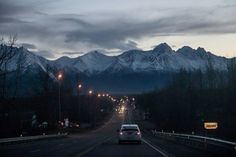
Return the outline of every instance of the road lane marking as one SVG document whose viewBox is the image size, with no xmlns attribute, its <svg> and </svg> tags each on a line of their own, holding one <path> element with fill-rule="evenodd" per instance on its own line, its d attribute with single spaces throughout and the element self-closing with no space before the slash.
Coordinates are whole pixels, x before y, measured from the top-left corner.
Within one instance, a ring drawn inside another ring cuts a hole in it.
<svg viewBox="0 0 236 157">
<path fill-rule="evenodd" d="M 98 146 L 112 139 L 114 137 L 111 137 L 107 138 L 104 140 L 92 146 L 78 154 L 76 157 L 81 157 L 88 153 L 94 149 Z"/>
<path fill-rule="evenodd" d="M 162 156 L 167 157 L 168 157 L 168 155 L 159 149 L 155 146 L 150 143 L 144 139 L 141 140 L 153 149 L 160 153 Z"/>
<path fill-rule="evenodd" d="M 35 153 L 40 151 L 40 149 L 35 149 L 37 150 L 33 150 L 28 153 Z"/>
</svg>

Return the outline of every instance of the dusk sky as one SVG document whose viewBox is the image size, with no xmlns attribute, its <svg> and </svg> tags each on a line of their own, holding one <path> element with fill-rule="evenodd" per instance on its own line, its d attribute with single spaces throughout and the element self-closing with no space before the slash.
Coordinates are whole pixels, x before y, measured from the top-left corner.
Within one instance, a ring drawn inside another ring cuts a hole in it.
<svg viewBox="0 0 236 157">
<path fill-rule="evenodd" d="M 199 47 L 203 47 L 207 50 L 217 55 L 229 57 L 236 56 L 236 0 L 147 0 L 143 1 L 137 0 L 0 0 L 0 36 L 7 37 L 16 33 L 18 37 L 17 43 L 26 47 L 40 55 L 50 59 L 54 59 L 64 55 L 72 57 L 81 55 L 92 50 L 100 50 L 109 55 L 116 55 L 124 51 L 132 49 L 138 49 L 149 50 L 160 43 L 165 42 L 169 44 L 175 50 L 185 45 L 195 48 Z"/>
</svg>

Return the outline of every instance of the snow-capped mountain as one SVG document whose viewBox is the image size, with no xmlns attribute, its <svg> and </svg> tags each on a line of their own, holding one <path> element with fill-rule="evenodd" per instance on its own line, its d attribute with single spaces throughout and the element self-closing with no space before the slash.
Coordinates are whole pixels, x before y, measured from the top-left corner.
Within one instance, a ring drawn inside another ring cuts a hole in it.
<svg viewBox="0 0 236 157">
<path fill-rule="evenodd" d="M 89 75 L 97 74 L 105 72 L 107 73 L 128 72 L 149 72 L 162 71 L 175 72 L 181 69 L 191 70 L 195 70 L 200 69 L 204 71 L 209 64 L 214 68 L 218 70 L 227 70 L 227 63 L 228 59 L 223 57 L 216 56 L 209 52 L 206 52 L 203 48 L 193 49 L 190 47 L 185 46 L 176 51 L 172 50 L 166 43 L 162 43 L 154 48 L 155 49 L 149 51 L 135 50 L 126 51 L 120 55 L 116 56 L 107 56 L 97 51 L 93 51 L 86 54 L 82 56 L 76 58 L 62 57 L 56 60 L 52 61 L 48 60 L 33 53 L 29 51 L 22 47 L 12 49 L 18 54 L 13 57 L 8 65 L 8 70 L 15 70 L 17 62 L 20 56 L 20 52 L 22 52 L 25 67 L 31 66 L 37 66 L 41 68 L 45 71 L 47 65 L 54 67 L 61 70 L 72 70 Z M 2 49 L 7 47 L 1 46 L 1 50 Z"/>
<path fill-rule="evenodd" d="M 56 60 L 48 60 L 29 51 L 23 47 L 17 48 L 15 47 L 11 50 L 16 54 L 7 62 L 7 71 L 13 71 L 12 80 L 15 78 L 14 73 L 17 69 L 20 63 L 23 85 L 25 85 L 21 88 L 26 90 L 21 94 L 31 94 L 38 90 L 32 89 L 36 83 L 41 88 L 44 76 L 43 75 L 47 72 L 52 79 L 51 81 L 56 80 L 55 76 L 58 71 L 62 71 L 66 74 L 68 85 L 69 85 L 75 88 L 79 78 L 85 86 L 93 87 L 93 89 L 115 93 L 134 93 L 148 91 L 155 88 L 160 88 L 167 84 L 172 74 L 177 72 L 181 69 L 185 69 L 189 71 L 200 70 L 205 71 L 209 66 L 220 71 L 226 71 L 229 59 L 217 56 L 204 50 L 203 48 L 193 49 L 191 47 L 185 46 L 175 51 L 170 48 L 165 42 L 148 51 L 136 50 L 129 50 L 117 56 L 107 56 L 99 51 L 93 51 L 76 58 L 62 57 Z M 11 49 L 8 46 L 0 45 L 0 56 Z M 4 69 L 4 65 L 1 63 L 0 72 Z"/>
<path fill-rule="evenodd" d="M 7 71 L 13 71 L 17 69 L 17 65 L 18 67 L 20 65 L 23 70 L 24 68 L 24 70 L 30 67 L 40 67 L 44 72 L 45 70 L 46 65 L 49 61 L 42 57 L 34 54 L 34 53 L 29 51 L 23 47 L 18 48 L 16 47 L 11 47 L 4 45 L 0 45 L 0 56 L 4 56 L 4 52 L 6 54 L 11 54 L 12 57 L 9 57 L 9 60 L 7 61 L 6 68 Z M 2 67 L 1 67 L 2 69 L 4 68 Z"/>
<path fill-rule="evenodd" d="M 80 57 L 74 62 L 73 67 L 75 67 L 80 72 L 85 72 L 90 74 L 94 74 L 99 73 L 105 70 L 114 62 L 115 58 L 113 57 L 107 56 L 97 51 L 92 51 Z"/>
</svg>

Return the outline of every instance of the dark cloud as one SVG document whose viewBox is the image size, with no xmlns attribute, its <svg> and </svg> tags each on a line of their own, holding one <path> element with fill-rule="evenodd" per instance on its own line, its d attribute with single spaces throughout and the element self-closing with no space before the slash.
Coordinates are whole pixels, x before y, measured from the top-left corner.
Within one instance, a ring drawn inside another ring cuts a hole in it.
<svg viewBox="0 0 236 157">
<path fill-rule="evenodd" d="M 8 24 L 21 23 L 25 23 L 25 22 L 20 20 L 16 18 L 8 17 L 0 17 L 0 21 L 1 23 L 0 24 Z"/>
<path fill-rule="evenodd" d="M 27 49 L 36 49 L 36 46 L 33 44 L 25 43 L 21 43 L 21 47 L 22 46 Z"/>
<path fill-rule="evenodd" d="M 224 22 L 212 20 L 205 19 L 200 18 L 190 14 L 188 15 L 174 15 L 160 19 L 155 19 L 151 21 L 140 22 L 132 21 L 110 20 L 101 24 L 98 24 L 93 27 L 89 28 L 88 27 L 79 29 L 74 31 L 68 31 L 66 34 L 66 42 L 86 42 L 90 43 L 109 49 L 115 48 L 123 50 L 132 49 L 137 47 L 137 44 L 128 40 L 133 39 L 137 40 L 143 37 L 154 36 L 168 36 L 172 35 L 201 34 L 211 34 L 232 33 L 236 33 L 236 21 L 228 21 Z"/>
<path fill-rule="evenodd" d="M 236 33 L 236 21 L 225 21 L 223 22 L 214 20 L 202 19 L 202 18 L 191 14 L 185 15 L 171 15 L 168 17 L 150 20 L 148 21 L 139 21 L 123 19 L 110 19 L 106 21 L 98 22 L 88 22 L 82 18 L 64 14 L 66 15 L 47 15 L 40 21 L 26 22 L 19 19 L 5 19 L 5 24 L 0 24 L 0 32 L 19 34 L 19 37 L 28 38 L 36 37 L 41 42 L 50 42 L 53 47 L 60 46 L 63 44 L 70 46 L 76 45 L 76 43 L 86 43 L 87 45 L 91 45 L 96 48 L 108 49 L 116 49 L 123 50 L 136 49 L 138 44 L 134 42 L 144 37 L 161 36 L 195 34 Z M 56 39 L 62 39 L 59 41 Z"/>
<path fill-rule="evenodd" d="M 124 49 L 123 47 L 124 50 L 137 49 L 138 47 L 137 48 L 138 45 L 135 41 L 129 40 L 124 44 Z"/>
<path fill-rule="evenodd" d="M 226 11 L 230 14 L 236 13 L 235 4 L 233 0 L 231 2 L 233 3 L 227 3 L 218 8 L 214 8 L 209 10 L 199 9 L 182 9 L 177 10 L 169 9 L 165 10 L 165 16 L 158 16 L 154 18 L 146 18 L 146 16 L 133 18 L 129 17 L 129 12 L 126 17 L 124 16 L 121 17 L 115 14 L 111 14 L 110 17 L 102 20 L 97 20 L 98 15 L 92 14 L 93 18 L 85 15 L 73 14 L 62 14 L 58 12 L 55 14 L 46 13 L 42 10 L 39 10 L 34 3 L 25 4 L 15 0 L 0 0 L 0 34 L 6 35 L 13 34 L 18 34 L 19 39 L 24 38 L 32 44 L 23 43 L 26 48 L 33 49 L 37 47 L 50 50 L 54 49 L 72 50 L 62 53 L 66 55 L 72 55 L 81 54 L 80 52 L 76 52 L 80 47 L 82 45 L 88 49 L 92 48 L 97 49 L 114 50 L 121 51 L 133 49 L 137 49 L 138 46 L 137 41 L 145 37 L 165 36 L 203 34 L 215 34 L 236 33 L 236 19 L 232 16 L 225 16 Z M 40 51 L 36 53 L 50 58 L 54 56 L 52 52 L 46 51 Z"/>
<path fill-rule="evenodd" d="M 28 6 L 27 4 L 21 3 L 17 3 L 16 1 L 12 0 L 0 0 L 0 23 L 5 22 L 11 22 L 11 19 L 13 22 L 17 20 L 21 21 L 18 19 L 17 19 L 19 15 L 28 14 L 32 12 L 35 8 L 35 6 Z"/>
<path fill-rule="evenodd" d="M 7 1 L 5 0 L 1 0 L 0 3 L 0 17 L 4 16 L 8 16 L 23 12 L 24 12 L 25 9 L 24 6 L 20 6 L 13 2 L 10 1 L 12 0 Z"/>
<path fill-rule="evenodd" d="M 72 17 L 75 15 L 56 15 L 58 16 L 54 16 L 56 17 L 56 21 L 60 23 L 64 23 L 73 24 L 80 26 L 87 27 L 91 27 L 92 25 L 87 22 L 86 22 L 83 20 L 78 18 Z"/>
<path fill-rule="evenodd" d="M 55 58 L 55 57 L 54 53 L 46 50 L 40 50 L 36 51 L 33 51 L 34 53 L 40 56 L 42 56 L 48 58 Z"/>
<path fill-rule="evenodd" d="M 62 52 L 63 55 L 80 55 L 84 54 L 84 52 Z"/>
</svg>

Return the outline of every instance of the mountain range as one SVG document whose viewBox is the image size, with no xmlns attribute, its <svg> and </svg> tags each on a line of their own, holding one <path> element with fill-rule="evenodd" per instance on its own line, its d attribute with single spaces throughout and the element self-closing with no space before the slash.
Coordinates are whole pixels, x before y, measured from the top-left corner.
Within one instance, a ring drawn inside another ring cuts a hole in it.
<svg viewBox="0 0 236 157">
<path fill-rule="evenodd" d="M 124 93 L 122 92 L 133 93 L 142 92 L 163 86 L 168 79 L 167 79 L 171 73 L 175 73 L 182 69 L 189 71 L 200 70 L 205 71 L 210 64 L 215 69 L 221 71 L 227 70 L 228 58 L 217 56 L 200 47 L 196 49 L 186 46 L 181 48 L 176 51 L 171 49 L 169 45 L 165 43 L 161 43 L 153 49 L 148 51 L 138 50 L 129 50 L 117 56 L 108 56 L 98 51 L 92 51 L 76 58 L 71 58 L 64 56 L 55 60 L 49 60 L 43 57 L 37 55 L 29 51 L 23 47 L 18 48 L 14 46 L 13 50 L 16 55 L 7 63 L 7 70 L 12 71 L 16 70 L 19 57 L 23 64 L 22 72 L 26 75 L 37 75 L 37 71 L 42 71 L 47 72 L 48 67 L 57 71 L 62 71 L 69 74 L 73 77 L 74 83 L 76 82 L 75 76 L 79 75 L 80 79 L 89 87 L 94 88 L 100 91 L 107 91 L 115 93 Z M 4 44 L 0 46 L 1 53 L 10 48 Z M 50 73 L 50 78 L 55 79 L 55 71 Z"/>
</svg>

